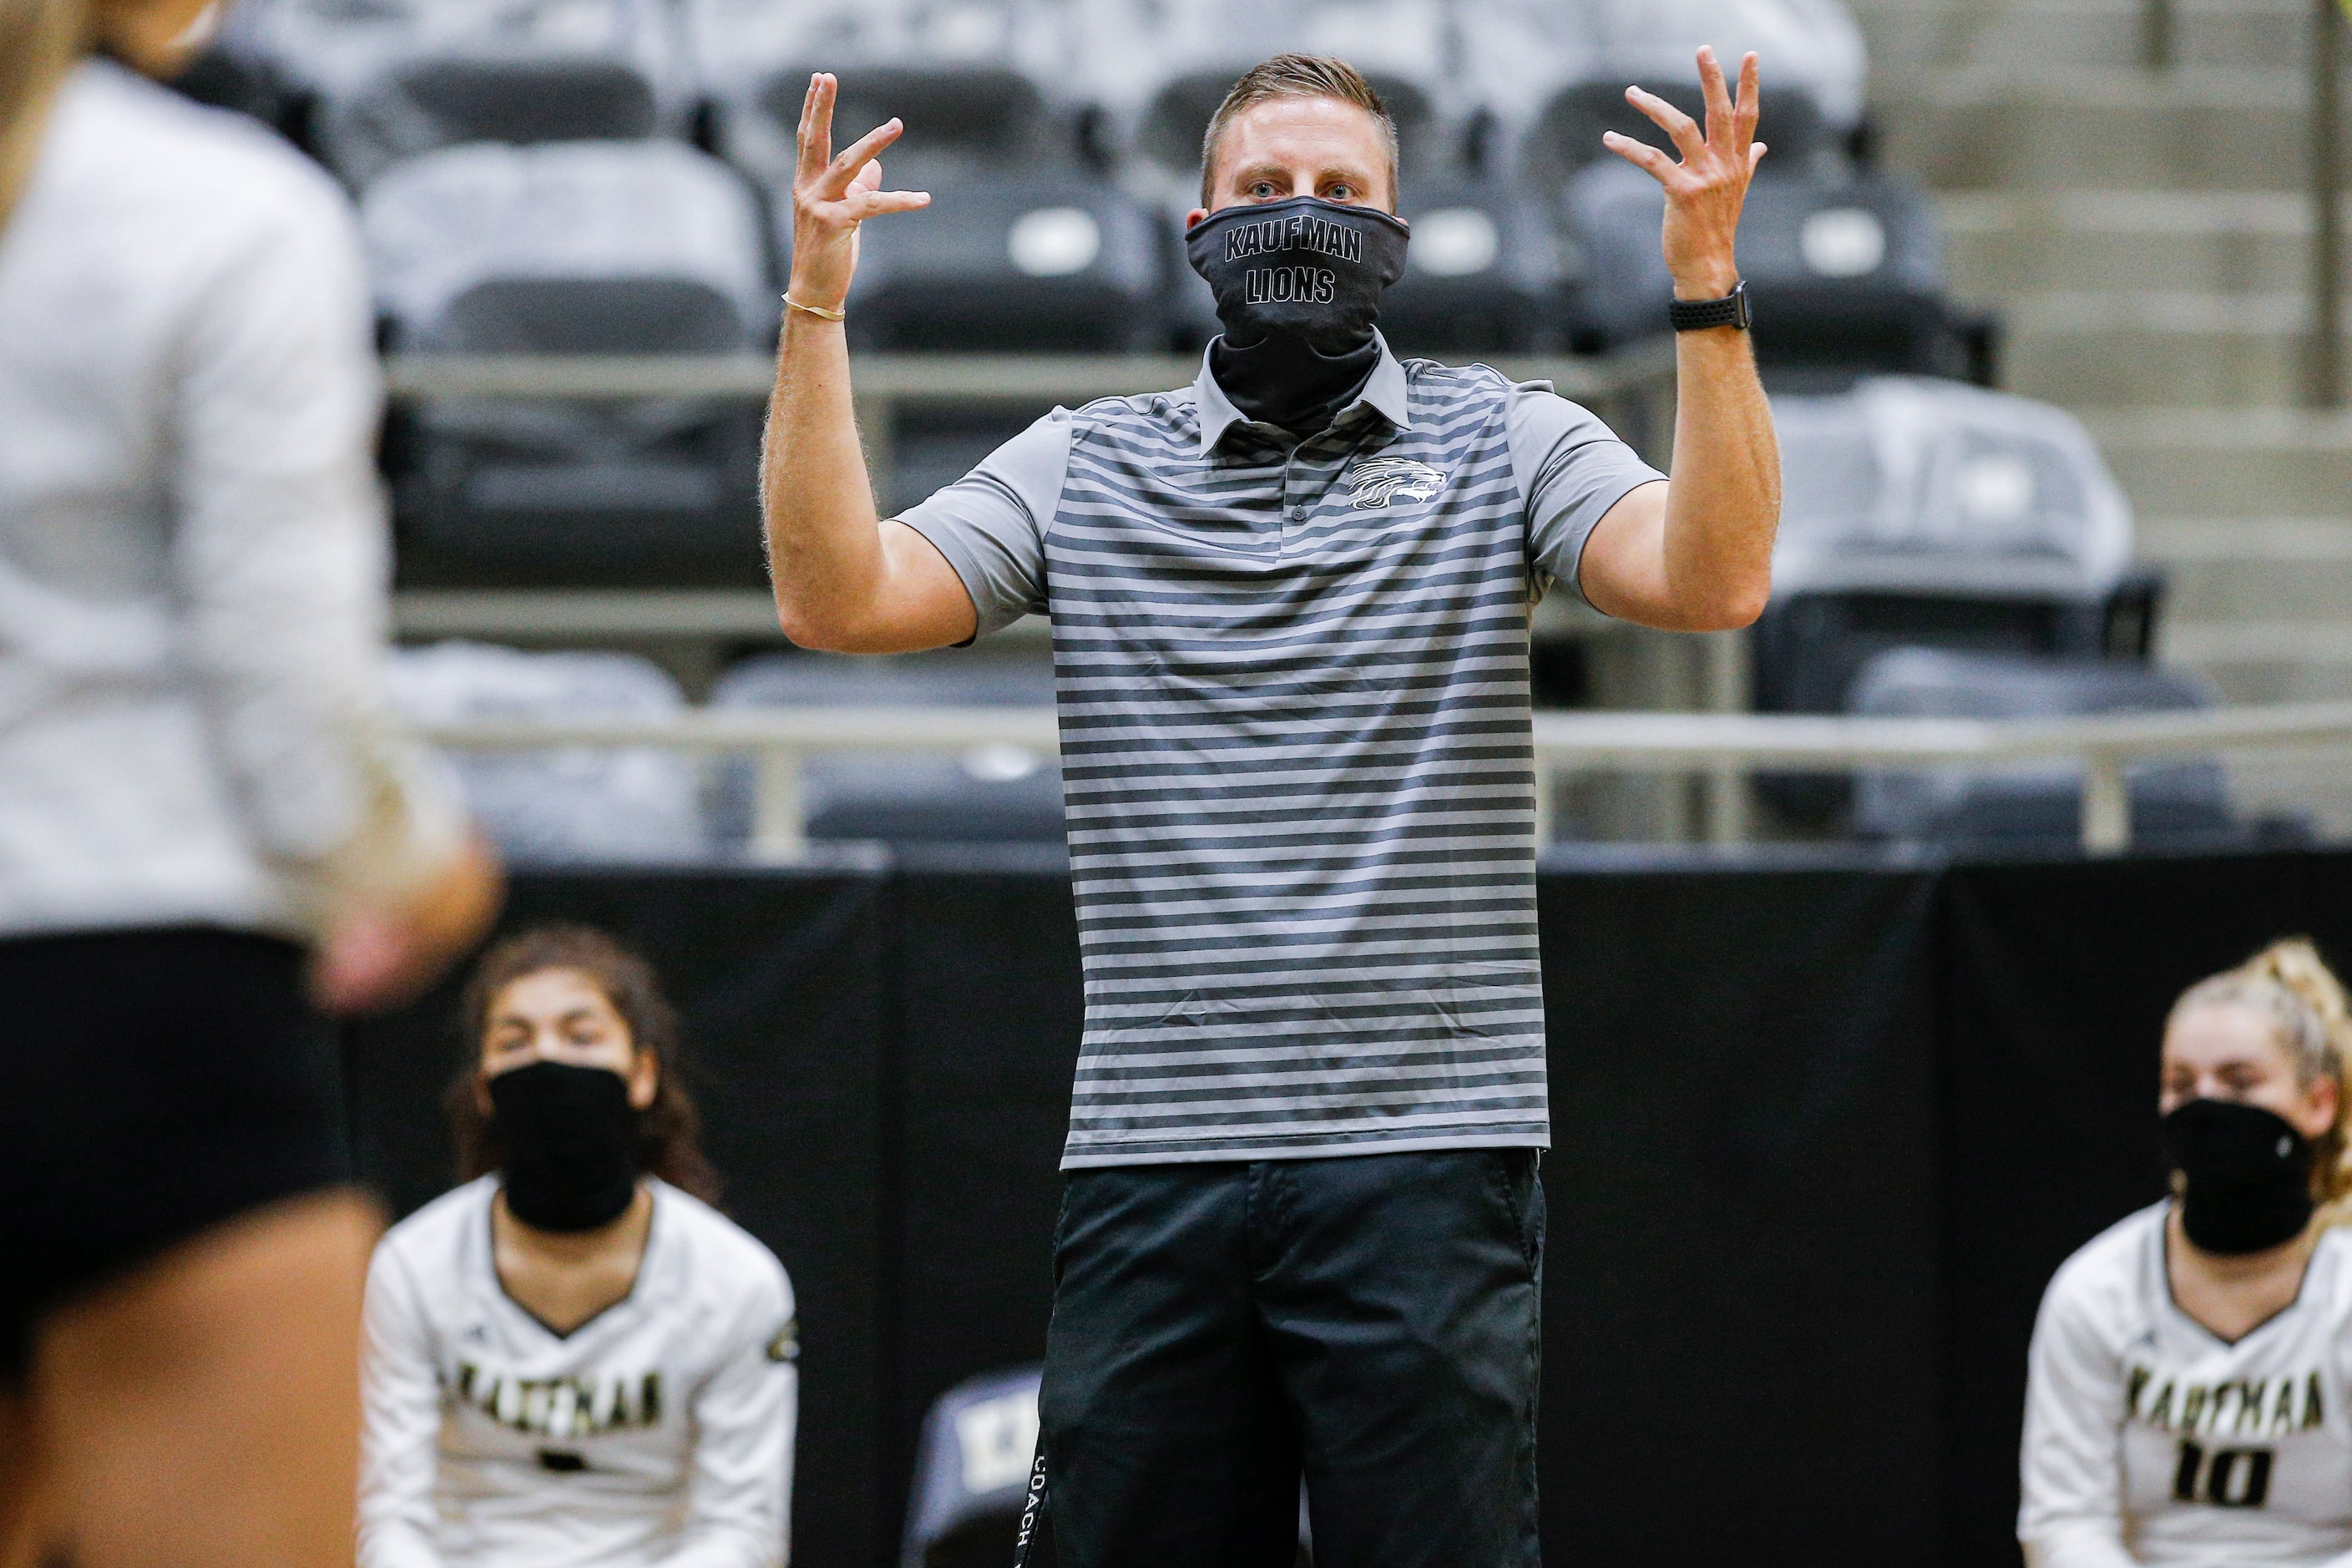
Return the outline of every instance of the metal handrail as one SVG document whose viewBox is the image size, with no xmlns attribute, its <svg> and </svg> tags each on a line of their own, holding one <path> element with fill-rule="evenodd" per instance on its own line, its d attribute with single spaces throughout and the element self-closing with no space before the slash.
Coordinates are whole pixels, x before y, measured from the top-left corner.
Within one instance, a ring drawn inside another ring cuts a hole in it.
<svg viewBox="0 0 2352 1568">
<path fill-rule="evenodd" d="M 1076 405 L 1100 397 L 1171 390 L 1190 384 L 1199 373 L 1199 355 L 1016 353 L 874 353 L 852 358 L 853 400 L 868 465 L 877 474 L 891 468 L 897 407 L 909 403 Z M 756 400 L 768 396 L 777 374 L 773 354 L 477 355 L 404 353 L 386 357 L 383 368 L 389 395 L 400 400 L 529 398 L 584 401 L 647 398 Z M 1602 410 L 1644 457 L 1664 463 L 1673 422 L 1675 346 L 1661 335 L 1604 356 L 1499 354 L 1487 363 L 1517 381 L 1549 381 L 1560 394 Z"/>
<path fill-rule="evenodd" d="M 2341 701 L 2029 721 L 1638 712 L 1544 712 L 1534 717 L 1533 736 L 1539 803 L 1549 804 L 1551 782 L 1564 773 L 1629 770 L 1743 772 L 1759 766 L 1990 765 L 2042 760 L 2080 760 L 2084 765 L 2081 845 L 2089 853 L 2112 853 L 2129 847 L 2132 815 L 2125 771 L 2129 763 L 2164 756 L 2286 745 L 2352 744 L 2352 704 Z M 755 758 L 759 777 L 752 845 L 765 858 L 797 859 L 805 850 L 801 779 L 804 758 L 813 752 L 887 750 L 937 751 L 1009 743 L 1045 753 L 1059 750 L 1055 714 L 1046 707 L 803 707 L 698 710 L 647 716 L 473 720 L 428 725 L 424 731 L 436 743 L 459 750 L 509 750 L 552 746 L 643 746 Z M 1736 841 L 1735 818 L 1727 814 L 1714 837 Z M 1549 840 L 1548 813 L 1538 837 Z"/>
<path fill-rule="evenodd" d="M 764 398 L 773 386 L 777 367 L 773 354 L 450 354 L 404 353 L 388 356 L 383 364 L 387 390 L 394 398 Z M 853 387 L 860 399 L 1027 403 L 1087 399 L 1187 386 L 1200 371 L 1198 354 L 878 353 L 852 356 Z M 1506 354 L 1486 360 L 1514 380 L 1549 380 L 1565 397 L 1603 397 L 1647 388 L 1673 375 L 1675 346 L 1661 336 L 1605 356 Z"/>
</svg>

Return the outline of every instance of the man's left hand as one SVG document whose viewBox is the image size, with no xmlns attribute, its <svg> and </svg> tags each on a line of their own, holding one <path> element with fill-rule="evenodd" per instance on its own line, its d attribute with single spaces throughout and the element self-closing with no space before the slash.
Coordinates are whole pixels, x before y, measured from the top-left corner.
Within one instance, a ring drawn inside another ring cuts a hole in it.
<svg viewBox="0 0 2352 1568">
<path fill-rule="evenodd" d="M 1751 51 L 1742 58 L 1738 94 L 1735 101 L 1712 49 L 1702 47 L 1696 58 L 1707 110 L 1705 131 L 1666 100 L 1638 88 L 1628 88 L 1627 100 L 1666 132 L 1683 155 L 1680 163 L 1645 143 L 1611 131 L 1603 135 L 1604 146 L 1653 174 L 1667 195 L 1662 247 L 1678 300 L 1715 299 L 1729 294 L 1740 279 L 1735 258 L 1736 233 L 1748 183 L 1767 147 L 1754 139 L 1760 107 L 1758 56 Z"/>
</svg>

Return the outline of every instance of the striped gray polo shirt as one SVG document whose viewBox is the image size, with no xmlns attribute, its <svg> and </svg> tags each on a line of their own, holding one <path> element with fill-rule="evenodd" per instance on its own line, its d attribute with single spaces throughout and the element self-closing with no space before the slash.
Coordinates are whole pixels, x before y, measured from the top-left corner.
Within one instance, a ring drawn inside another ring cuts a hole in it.
<svg viewBox="0 0 2352 1568">
<path fill-rule="evenodd" d="M 1548 1143 L 1543 1016 L 1535 912 L 1528 612 L 1533 592 L 1552 579 L 1570 584 L 1591 529 L 1628 490 L 1662 478 L 1581 407 L 1487 369 L 1399 361 L 1384 348 L 1361 397 L 1304 443 L 1239 416 L 1204 366 L 1192 388 L 1055 410 L 904 517 L 950 562 L 971 595 L 984 636 L 1033 611 L 1052 616 L 1068 833 L 1083 953 L 1087 1018 L 1064 1167 Z"/>
</svg>

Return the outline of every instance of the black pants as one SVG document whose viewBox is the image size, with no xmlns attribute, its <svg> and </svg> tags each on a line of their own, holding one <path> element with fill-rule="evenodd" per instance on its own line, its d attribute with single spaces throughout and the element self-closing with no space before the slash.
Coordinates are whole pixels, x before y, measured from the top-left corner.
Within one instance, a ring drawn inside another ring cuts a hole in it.
<svg viewBox="0 0 2352 1568">
<path fill-rule="evenodd" d="M 1318 1568 L 1517 1568 L 1538 1563 L 1535 1457 L 1544 1204 L 1532 1152 L 1481 1150 L 1242 1163 L 1160 1165 L 1083 1171 L 1069 1179 L 1055 1247 L 1056 1291 L 1040 1405 L 1052 1528 L 1059 1568 L 1289 1568 L 1298 1538 L 1298 1481 L 1306 1478 Z"/>
</svg>

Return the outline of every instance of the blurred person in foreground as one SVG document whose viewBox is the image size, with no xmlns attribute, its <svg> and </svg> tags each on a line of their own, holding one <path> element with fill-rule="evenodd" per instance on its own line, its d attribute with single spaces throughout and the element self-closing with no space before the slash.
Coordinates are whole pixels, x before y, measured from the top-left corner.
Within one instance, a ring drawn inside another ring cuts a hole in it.
<svg viewBox="0 0 2352 1568">
<path fill-rule="evenodd" d="M 1055 411 L 901 518 L 878 520 L 857 437 L 845 331 L 861 222 L 923 206 L 925 195 L 885 190 L 876 158 L 901 132 L 895 120 L 833 153 L 834 78 L 813 78 L 802 117 L 790 294 L 765 455 L 767 534 L 782 626 L 797 644 L 854 653 L 960 645 L 1036 611 L 1051 614 L 1086 998 L 1040 1412 L 1045 1511 L 1064 1568 L 1291 1563 L 1301 1473 L 1323 1568 L 1493 1568 L 1538 1561 L 1535 1444 L 1547 1107 L 1544 1010 L 1536 934 L 1529 603 L 1553 584 L 1617 617 L 1685 631 L 1746 626 L 1764 607 L 1779 503 L 1778 447 L 1750 350 L 1733 239 L 1759 143 L 1757 59 L 1746 58 L 1736 99 L 1711 51 L 1699 53 L 1706 125 L 1636 89 L 1630 100 L 1672 133 L 1680 160 L 1612 133 L 1606 146 L 1654 174 L 1666 192 L 1662 244 L 1675 286 L 1679 392 L 1671 480 L 1549 388 L 1392 354 L 1375 326 L 1411 237 L 1395 212 L 1395 126 L 1360 74 L 1330 58 L 1278 56 L 1243 75 L 1210 122 L 1187 253 L 1215 295 L 1222 327 L 1191 387 Z"/>
<path fill-rule="evenodd" d="M 2158 1110 L 2174 1193 L 2091 1240 L 2061 1268 L 2045 1293 L 2030 1354 L 2019 1534 L 2032 1568 L 2243 1568 L 2249 1564 L 2338 1565 L 2352 1561 L 2352 1238 L 2342 1227 L 2352 1190 L 2346 1116 L 2352 1100 L 2352 1026 L 2344 988 L 2307 942 L 2291 939 L 2189 988 L 2173 1005 L 2162 1040 Z"/>
<path fill-rule="evenodd" d="M 139 73 L 169 74 L 206 31 L 197 0 L 0 0 L 0 1065 L 10 1089 L 0 1110 L 0 1563 L 305 1565 L 349 1563 L 357 1458 L 359 1310 L 376 1212 L 351 1185 L 329 1013 L 389 1005 L 425 983 L 475 940 L 497 903 L 498 875 L 445 777 L 390 721 L 380 685 L 387 540 L 372 458 L 379 395 L 356 226 L 339 190 L 266 131 L 179 100 Z"/>
<path fill-rule="evenodd" d="M 378 1247 L 368 1280 L 360 1568 L 771 1568 L 785 1560 L 797 1394 L 797 1336 L 792 1285 L 772 1254 L 714 1209 L 719 1181 L 698 1145 L 698 1114 L 678 1078 L 677 1021 L 646 962 L 590 928 L 551 925 L 502 942 L 476 969 L 461 1010 L 469 1058 L 446 1100 L 465 1184 L 394 1226 Z"/>
</svg>

